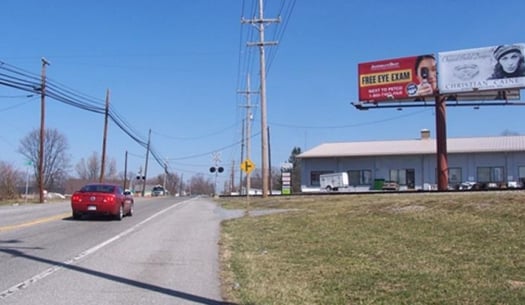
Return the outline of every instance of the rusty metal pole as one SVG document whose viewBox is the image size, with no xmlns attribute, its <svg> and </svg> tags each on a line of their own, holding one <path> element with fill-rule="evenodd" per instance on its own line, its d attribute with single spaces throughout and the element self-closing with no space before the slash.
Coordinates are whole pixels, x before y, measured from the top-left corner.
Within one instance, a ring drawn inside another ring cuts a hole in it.
<svg viewBox="0 0 525 305">
<path fill-rule="evenodd" d="M 436 127 L 436 135 L 437 157 L 437 167 L 438 191 L 444 191 L 448 189 L 448 168 L 447 145 L 446 120 L 446 98 L 438 94 L 435 98 Z"/>
</svg>

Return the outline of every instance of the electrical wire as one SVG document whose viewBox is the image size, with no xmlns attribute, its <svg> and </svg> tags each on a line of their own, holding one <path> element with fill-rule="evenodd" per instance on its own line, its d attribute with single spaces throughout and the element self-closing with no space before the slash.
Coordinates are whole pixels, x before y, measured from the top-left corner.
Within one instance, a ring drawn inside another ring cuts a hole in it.
<svg viewBox="0 0 525 305">
<path fill-rule="evenodd" d="M 80 109 L 100 114 L 105 114 L 106 110 L 104 103 L 101 99 L 97 99 L 69 88 L 51 79 L 46 78 L 45 95 L 52 99 Z M 4 62 L 0 62 L 0 84 L 6 86 L 40 95 L 41 93 L 41 80 L 34 74 L 25 71 L 8 64 Z M 111 105 L 108 112 L 108 117 L 127 135 L 138 144 L 146 149 L 149 145 Z M 163 163 L 159 153 L 150 145 L 150 151 L 154 159 L 163 167 Z"/>
<path fill-rule="evenodd" d="M 151 132 L 162 137 L 174 140 L 194 140 L 212 137 L 234 128 L 239 125 L 237 120 L 235 123 L 222 129 L 220 129 L 214 132 L 206 134 L 194 136 L 195 137 L 180 137 L 167 135 L 153 130 Z"/>
<path fill-rule="evenodd" d="M 0 98 L 14 99 L 15 98 L 30 98 L 35 96 L 32 94 L 28 94 L 30 95 L 10 95 L 12 96 L 4 95 L 0 95 Z"/>
<path fill-rule="evenodd" d="M 72 89 L 50 78 L 46 78 L 45 94 L 50 98 L 59 102 L 87 111 L 99 114 L 105 114 L 106 110 L 104 100 L 92 97 Z M 0 61 L 0 84 L 9 87 L 40 95 L 42 85 L 40 76 Z M 241 26 L 240 34 L 237 84 L 237 88 L 241 88 L 246 87 L 245 79 L 244 75 L 248 75 L 256 65 L 254 64 L 255 60 L 256 48 L 248 47 L 247 45 L 243 47 L 243 41 L 254 41 L 254 37 L 256 33 L 255 27 L 249 27 Z M 149 140 L 145 141 L 143 137 L 110 105 L 108 113 L 108 116 L 115 125 L 135 142 L 144 148 L 148 148 L 154 160 L 161 166 L 165 166 L 163 159 Z M 243 0 L 241 8 L 241 19 L 247 9 L 248 14 L 256 18 L 257 14 L 257 4 L 253 0 L 251 6 L 246 5 L 246 0 Z M 279 10 L 279 14 L 283 13 L 289 18 L 295 4 L 294 0 L 286 6 L 284 0 Z M 237 146 L 241 141 L 234 141 L 234 143 L 214 150 L 212 152 L 220 151 Z M 220 130 L 215 133 L 191 138 L 176 138 L 186 140 L 202 138 L 223 132 L 225 130 Z M 201 154 L 177 158 L 177 160 L 195 158 L 211 153 L 209 152 Z M 283 30 L 275 33 L 277 37 L 281 38 L 286 30 L 287 21 Z M 227 128 L 229 129 L 239 125 L 241 120 L 237 120 L 234 125 Z M 257 95 L 253 106 L 255 107 L 259 103 Z M 269 63 L 271 64 L 276 55 L 272 55 Z M 258 133 L 250 136 L 255 137 Z M 267 68 L 269 71 L 270 64 Z M 237 134 L 235 137 L 239 138 Z"/>
<path fill-rule="evenodd" d="M 432 109 L 422 109 L 422 110 L 409 113 L 384 119 L 380 120 L 365 122 L 353 124 L 343 125 L 327 125 L 323 126 L 301 125 L 296 125 L 274 122 L 268 124 L 275 126 L 290 128 L 303 129 L 341 129 L 352 128 L 370 125 L 376 125 L 382 123 L 416 115 L 426 112 L 432 111 Z"/>
<path fill-rule="evenodd" d="M 39 98 L 37 97 L 33 97 L 23 102 L 17 103 L 19 104 L 14 105 L 4 108 L 0 108 L 0 112 L 8 111 L 9 110 L 20 107 L 33 101 Z"/>
<path fill-rule="evenodd" d="M 282 45 L 284 34 L 287 28 L 293 12 L 295 8 L 296 0 L 286 1 L 282 0 L 282 4 L 278 14 L 280 20 L 283 21 L 284 19 L 284 24 L 281 26 L 277 26 L 274 35 L 273 40 L 278 42 L 278 44 L 272 48 L 270 48 L 268 56 L 267 74 L 269 74 L 270 70 L 278 51 L 280 46 Z M 285 2 L 289 4 L 285 8 Z"/>
<path fill-rule="evenodd" d="M 240 140 L 236 142 L 222 147 L 217 149 L 202 153 L 198 154 L 180 157 L 168 158 L 168 160 L 184 160 L 191 159 L 208 155 L 213 153 L 222 151 L 229 148 L 237 146 L 243 141 L 241 140 Z M 257 133 L 252 136 L 253 137 L 254 137 L 260 134 L 260 132 Z"/>
</svg>

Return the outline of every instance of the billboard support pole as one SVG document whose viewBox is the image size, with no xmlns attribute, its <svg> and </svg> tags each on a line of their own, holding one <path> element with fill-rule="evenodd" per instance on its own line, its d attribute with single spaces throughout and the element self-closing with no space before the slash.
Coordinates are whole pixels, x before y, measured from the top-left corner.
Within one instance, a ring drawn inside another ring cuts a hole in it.
<svg viewBox="0 0 525 305">
<path fill-rule="evenodd" d="M 438 191 L 444 191 L 448 189 L 448 168 L 447 145 L 446 122 L 446 97 L 438 94 L 435 97 L 436 128 L 437 161 L 438 187 Z"/>
</svg>

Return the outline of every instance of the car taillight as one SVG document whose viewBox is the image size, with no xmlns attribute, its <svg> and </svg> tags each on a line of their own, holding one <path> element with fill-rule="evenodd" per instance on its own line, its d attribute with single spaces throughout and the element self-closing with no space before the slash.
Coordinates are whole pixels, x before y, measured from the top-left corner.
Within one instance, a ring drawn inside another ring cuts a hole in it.
<svg viewBox="0 0 525 305">
<path fill-rule="evenodd" d="M 79 195 L 72 195 L 71 200 L 72 202 L 76 203 L 81 201 L 80 197 L 81 198 Z"/>
<path fill-rule="evenodd" d="M 115 199 L 115 195 L 109 195 L 104 198 L 104 202 L 108 203 L 112 203 L 116 201 Z"/>
</svg>

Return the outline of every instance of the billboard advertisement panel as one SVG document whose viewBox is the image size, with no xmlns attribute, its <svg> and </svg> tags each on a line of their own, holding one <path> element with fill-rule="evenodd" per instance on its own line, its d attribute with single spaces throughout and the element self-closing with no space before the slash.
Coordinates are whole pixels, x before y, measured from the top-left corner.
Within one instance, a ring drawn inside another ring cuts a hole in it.
<svg viewBox="0 0 525 305">
<path fill-rule="evenodd" d="M 439 92 L 443 94 L 482 91 L 490 90 L 494 91 L 515 88 L 521 88 L 525 87 L 525 70 L 524 57 L 525 43 L 504 45 L 481 48 L 442 52 L 438 53 L 438 82 Z"/>
<path fill-rule="evenodd" d="M 359 100 L 366 102 L 376 102 L 392 100 L 404 100 L 408 99 L 413 100 L 422 97 L 433 96 L 437 87 L 436 64 L 435 57 L 431 54 L 409 57 L 362 63 L 358 64 Z"/>
</svg>

